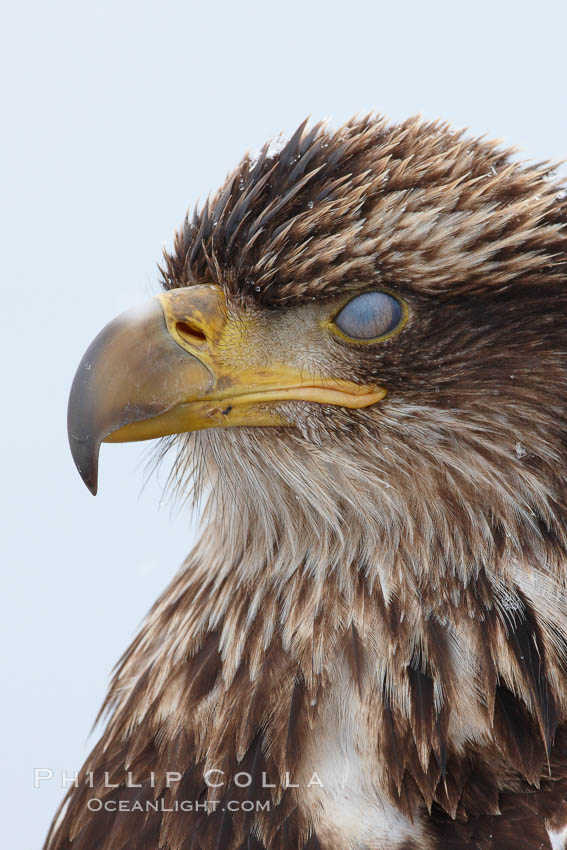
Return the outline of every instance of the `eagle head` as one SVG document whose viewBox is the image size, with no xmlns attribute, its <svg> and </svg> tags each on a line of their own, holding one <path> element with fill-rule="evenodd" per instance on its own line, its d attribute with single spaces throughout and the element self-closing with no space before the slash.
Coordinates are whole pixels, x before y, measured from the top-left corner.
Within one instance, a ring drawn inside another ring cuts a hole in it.
<svg viewBox="0 0 567 850">
<path fill-rule="evenodd" d="M 167 437 L 166 445 L 179 449 L 172 475 L 179 487 L 198 495 L 205 485 L 211 494 L 210 511 L 225 518 L 221 528 L 233 540 L 252 523 L 263 548 L 307 539 L 343 558 L 346 543 L 366 559 L 379 557 L 393 567 L 400 559 L 440 567 L 440 580 L 448 562 L 467 572 L 490 560 L 565 541 L 562 507 L 567 368 L 566 201 L 547 164 L 523 165 L 493 143 L 414 118 L 396 126 L 371 117 L 351 121 L 336 131 L 303 123 L 284 146 L 265 145 L 257 157 L 246 156 L 213 197 L 186 219 L 161 267 L 164 292 L 143 308 L 118 317 L 94 340 L 77 371 L 69 406 L 69 436 L 75 461 L 87 485 L 96 493 L 99 443 Z"/>
</svg>

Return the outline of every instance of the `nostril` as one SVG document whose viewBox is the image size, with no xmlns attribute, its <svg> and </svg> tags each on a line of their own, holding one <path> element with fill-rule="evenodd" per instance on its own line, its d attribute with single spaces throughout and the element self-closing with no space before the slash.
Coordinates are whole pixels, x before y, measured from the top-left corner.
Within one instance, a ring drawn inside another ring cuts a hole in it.
<svg viewBox="0 0 567 850">
<path fill-rule="evenodd" d="M 206 335 L 197 327 L 186 321 L 178 321 L 176 324 L 176 329 L 180 336 L 190 342 L 197 342 L 201 343 L 206 341 Z"/>
</svg>

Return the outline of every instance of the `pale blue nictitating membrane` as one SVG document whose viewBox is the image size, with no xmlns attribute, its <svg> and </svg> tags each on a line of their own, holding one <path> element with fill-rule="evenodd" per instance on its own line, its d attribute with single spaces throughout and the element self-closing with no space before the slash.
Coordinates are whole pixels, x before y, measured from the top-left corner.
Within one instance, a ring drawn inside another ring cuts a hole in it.
<svg viewBox="0 0 567 850">
<path fill-rule="evenodd" d="M 353 339 L 368 340 L 383 336 L 393 330 L 400 322 L 402 318 L 402 309 L 400 304 L 395 298 L 384 292 L 368 292 L 360 295 L 348 302 L 335 319 L 335 323 L 342 332 Z"/>
</svg>

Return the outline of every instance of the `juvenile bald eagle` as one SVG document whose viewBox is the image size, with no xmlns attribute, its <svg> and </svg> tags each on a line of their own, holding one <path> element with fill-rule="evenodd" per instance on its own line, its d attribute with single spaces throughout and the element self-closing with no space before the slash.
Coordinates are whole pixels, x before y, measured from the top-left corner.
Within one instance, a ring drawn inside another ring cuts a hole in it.
<svg viewBox="0 0 567 850">
<path fill-rule="evenodd" d="M 563 848 L 567 831 L 567 471 L 567 201 L 548 164 L 521 165 L 495 144 L 416 119 L 392 126 L 379 118 L 355 119 L 336 131 L 303 124 L 279 151 L 266 145 L 256 159 L 247 156 L 203 208 L 187 218 L 162 266 L 164 291 L 145 308 L 119 316 L 96 338 L 79 366 L 70 398 L 69 433 L 73 456 L 87 485 L 96 492 L 99 443 L 165 437 L 179 450 L 173 474 L 179 489 L 206 497 L 201 538 L 120 662 L 104 706 L 109 721 L 47 838 L 46 850 L 391 850 Z"/>
</svg>

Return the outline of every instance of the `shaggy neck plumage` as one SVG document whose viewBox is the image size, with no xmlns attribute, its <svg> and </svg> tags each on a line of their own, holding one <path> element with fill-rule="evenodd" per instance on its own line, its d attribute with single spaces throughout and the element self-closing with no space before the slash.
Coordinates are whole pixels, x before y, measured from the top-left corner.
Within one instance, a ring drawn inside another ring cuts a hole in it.
<svg viewBox="0 0 567 850">
<path fill-rule="evenodd" d="M 560 513 L 562 474 L 552 440 L 539 439 L 537 459 L 530 454 L 543 423 L 536 417 L 498 417 L 498 441 L 482 414 L 462 416 L 445 409 L 390 404 L 379 420 L 362 418 L 336 442 L 327 442 L 304 421 L 297 430 L 204 432 L 185 438 L 181 458 L 191 458 L 191 467 L 176 466 L 178 483 L 192 476 L 209 487 L 202 536 L 182 569 L 155 606 L 116 672 L 105 708 L 113 710 L 102 744 L 125 748 L 131 735 L 142 741 L 183 731 L 194 738 L 200 770 L 245 756 L 258 728 L 263 728 L 273 776 L 281 776 L 295 764 L 324 694 L 346 680 L 350 699 L 359 698 L 376 727 L 377 769 L 392 801 L 403 808 L 434 800 L 453 817 L 466 781 L 466 771 L 452 790 L 438 782 L 446 763 L 475 765 L 476 741 L 492 747 L 494 764 L 511 764 L 528 783 L 539 783 L 560 717 L 567 717 L 561 682 L 567 646 L 567 611 L 564 570 L 565 542 Z M 291 716 L 308 726 L 293 733 L 298 747 L 291 755 L 284 745 Z M 496 795 L 510 773 L 488 778 Z M 251 709 L 241 717 L 243 693 Z M 527 735 L 531 743 L 527 751 L 518 745 Z"/>
<path fill-rule="evenodd" d="M 521 562 L 553 570 L 550 563 L 563 556 L 567 546 L 562 510 L 561 450 L 542 431 L 543 423 L 530 413 L 523 420 L 516 404 L 502 410 L 496 426 L 489 427 L 483 410 L 462 412 L 392 403 L 378 421 L 360 416 L 357 430 L 345 431 L 342 440 L 327 441 L 309 426 L 308 416 L 300 425 L 301 433 L 286 429 L 274 436 L 270 431 L 208 431 L 187 438 L 181 455 L 194 459 L 190 471 L 208 484 L 210 494 L 203 517 L 221 565 L 218 571 L 206 563 L 205 570 L 219 580 L 280 586 L 298 569 L 322 582 L 330 572 L 350 577 L 354 563 L 372 588 L 378 581 L 386 600 L 400 580 L 429 587 L 433 594 L 453 578 L 465 585 L 483 569 L 505 584 L 509 565 Z M 207 548 L 205 559 L 211 559 L 211 548 Z M 185 485 L 188 479 L 178 470 Z"/>
</svg>

